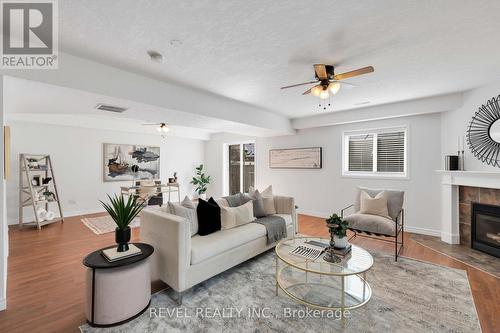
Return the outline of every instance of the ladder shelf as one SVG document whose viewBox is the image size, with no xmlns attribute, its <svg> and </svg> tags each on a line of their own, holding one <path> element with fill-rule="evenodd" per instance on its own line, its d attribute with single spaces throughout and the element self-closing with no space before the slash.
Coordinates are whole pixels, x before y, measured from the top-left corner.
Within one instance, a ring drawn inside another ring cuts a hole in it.
<svg viewBox="0 0 500 333">
<path fill-rule="evenodd" d="M 64 218 L 59 198 L 56 181 L 50 155 L 30 154 L 22 153 L 19 158 L 19 224 L 21 229 L 25 225 L 35 226 L 40 230 L 42 226 L 56 222 L 64 222 Z M 43 220 L 37 213 L 38 208 L 43 205 L 46 211 L 49 211 L 49 204 L 56 204 L 60 216 L 49 220 Z M 24 222 L 24 207 L 32 207 L 35 221 L 31 222 Z M 33 178 L 36 174 L 43 175 L 45 179 L 51 178 L 47 184 L 37 184 L 37 182 L 32 182 Z M 44 198 L 39 198 L 41 194 Z"/>
</svg>

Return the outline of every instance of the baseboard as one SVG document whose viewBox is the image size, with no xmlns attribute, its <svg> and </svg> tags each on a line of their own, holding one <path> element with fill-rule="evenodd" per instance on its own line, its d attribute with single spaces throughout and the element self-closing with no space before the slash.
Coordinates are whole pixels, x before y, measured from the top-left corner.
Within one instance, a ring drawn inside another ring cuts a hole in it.
<svg viewBox="0 0 500 333">
<path fill-rule="evenodd" d="M 441 237 L 441 231 L 436 230 L 432 229 L 422 228 L 418 227 L 414 227 L 405 225 L 404 229 L 405 229 L 406 232 L 421 234 L 432 236 Z"/>
<path fill-rule="evenodd" d="M 6 304 L 6 299 L 4 298 L 0 298 L 0 311 L 5 310 L 6 308 L 7 302 Z"/>
<path fill-rule="evenodd" d="M 104 209 L 101 209 L 95 208 L 93 209 L 78 210 L 72 211 L 63 211 L 64 217 L 70 217 L 84 215 L 98 213 L 104 212 Z M 33 222 L 34 218 L 31 216 L 26 216 L 22 219 L 24 223 Z M 8 220 L 8 225 L 16 225 L 20 222 L 17 219 L 13 220 L 13 219 Z"/>
<path fill-rule="evenodd" d="M 441 240 L 444 242 L 451 244 L 459 244 L 460 242 L 460 235 L 456 235 L 444 232 L 441 232 Z"/>
<path fill-rule="evenodd" d="M 318 211 L 307 210 L 303 209 L 298 208 L 300 209 L 297 209 L 297 213 L 300 214 L 305 215 L 322 218 L 326 218 L 332 214 Z"/>
</svg>

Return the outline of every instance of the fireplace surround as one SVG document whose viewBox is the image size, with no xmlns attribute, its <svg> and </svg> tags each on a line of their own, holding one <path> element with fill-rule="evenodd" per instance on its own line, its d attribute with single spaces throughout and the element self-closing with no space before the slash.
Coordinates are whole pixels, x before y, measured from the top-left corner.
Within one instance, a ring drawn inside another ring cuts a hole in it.
<svg viewBox="0 0 500 333">
<path fill-rule="evenodd" d="M 500 257 L 500 206 L 478 203 L 472 203 L 471 222 L 471 248 L 482 251 L 497 257 Z"/>
</svg>

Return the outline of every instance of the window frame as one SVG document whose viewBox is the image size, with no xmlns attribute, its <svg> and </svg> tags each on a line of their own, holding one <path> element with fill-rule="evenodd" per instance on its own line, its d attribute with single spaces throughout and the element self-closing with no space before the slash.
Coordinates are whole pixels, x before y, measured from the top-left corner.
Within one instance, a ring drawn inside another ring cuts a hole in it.
<svg viewBox="0 0 500 333">
<path fill-rule="evenodd" d="M 223 181 L 222 196 L 228 196 L 229 194 L 229 146 L 234 145 L 240 145 L 240 161 L 243 161 L 243 145 L 248 144 L 254 144 L 254 184 L 256 184 L 257 174 L 257 149 L 255 140 L 245 140 L 243 141 L 239 141 L 223 143 L 222 147 L 223 151 L 223 159 L 222 163 L 223 169 Z M 240 165 L 240 192 L 244 185 L 243 174 L 243 162 Z"/>
<path fill-rule="evenodd" d="M 374 128 L 360 130 L 346 131 L 342 132 L 342 177 L 354 178 L 387 179 L 398 179 L 409 180 L 410 178 L 408 165 L 409 161 L 408 155 L 409 139 L 409 130 L 408 126 L 399 126 L 395 127 Z M 404 132 L 404 172 L 377 172 L 378 142 L 378 134 L 387 133 L 391 133 L 394 132 Z M 349 136 L 364 135 L 366 134 L 373 134 L 373 151 L 372 155 L 373 157 L 373 171 L 349 171 Z"/>
</svg>

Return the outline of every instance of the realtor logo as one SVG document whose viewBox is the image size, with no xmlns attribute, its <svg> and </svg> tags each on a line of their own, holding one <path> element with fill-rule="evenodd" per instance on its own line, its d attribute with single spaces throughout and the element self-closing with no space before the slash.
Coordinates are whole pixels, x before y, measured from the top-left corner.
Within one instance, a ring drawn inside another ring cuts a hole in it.
<svg viewBox="0 0 500 333">
<path fill-rule="evenodd" d="M 2 35 L 1 45 L 2 49 L 1 57 L 2 55 L 1 69 L 57 69 L 58 63 L 57 0 L 35 0 L 25 1 L 1 0 Z"/>
</svg>

